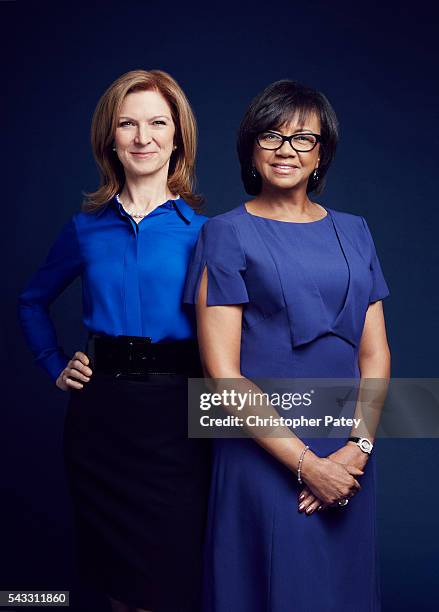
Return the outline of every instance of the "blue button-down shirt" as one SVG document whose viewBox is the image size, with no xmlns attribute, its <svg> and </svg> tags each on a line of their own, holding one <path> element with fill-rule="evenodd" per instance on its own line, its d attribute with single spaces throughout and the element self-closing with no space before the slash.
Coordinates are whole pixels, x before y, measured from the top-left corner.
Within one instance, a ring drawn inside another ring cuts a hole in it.
<svg viewBox="0 0 439 612">
<path fill-rule="evenodd" d="M 81 275 L 83 298 L 83 321 L 89 331 L 114 335 L 149 336 L 153 342 L 164 342 L 195 337 L 194 314 L 182 304 L 183 289 L 190 257 L 200 229 L 207 217 L 198 214 L 181 198 L 169 201 L 156 208 L 137 225 L 115 198 L 96 213 L 76 213 L 62 230 L 52 247 L 44 264 L 39 268 L 21 294 L 19 300 L 19 317 L 28 343 L 38 363 L 43 366 L 54 381 L 66 366 L 69 358 L 58 345 L 56 332 L 49 313 L 50 304 L 77 276 Z"/>
</svg>

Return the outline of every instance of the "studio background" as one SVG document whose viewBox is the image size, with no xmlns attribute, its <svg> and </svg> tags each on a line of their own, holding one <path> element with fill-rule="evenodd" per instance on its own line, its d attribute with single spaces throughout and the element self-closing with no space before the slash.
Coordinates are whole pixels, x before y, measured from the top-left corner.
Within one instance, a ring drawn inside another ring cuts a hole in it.
<svg viewBox="0 0 439 612">
<path fill-rule="evenodd" d="M 123 73 L 136 68 L 166 70 L 179 82 L 191 101 L 199 124 L 198 187 L 207 199 L 206 214 L 211 216 L 233 208 L 248 198 L 242 189 L 235 147 L 236 131 L 244 111 L 253 96 L 272 81 L 293 77 L 325 93 L 336 110 L 341 126 L 341 143 L 324 192 L 317 200 L 328 207 L 366 216 L 392 296 L 384 302 L 394 377 L 437 377 L 438 309 L 438 208 L 436 195 L 438 131 L 438 53 L 436 43 L 438 20 L 432 6 L 419 1 L 415 5 L 356 3 L 299 2 L 205 6 L 143 2 L 56 5 L 0 1 L 4 36 L 2 40 L 2 70 L 7 96 L 3 119 L 2 243 L 4 247 L 2 389 L 0 432 L 0 589 L 70 589 L 73 610 L 107 610 L 101 597 L 79 586 L 74 567 L 72 517 L 62 461 L 61 442 L 67 395 L 56 389 L 42 370 L 35 366 L 22 337 L 16 315 L 17 294 L 44 258 L 58 231 L 81 204 L 82 192 L 96 189 L 98 178 L 89 143 L 90 120 L 99 97 L 112 81 Z M 383 611 L 437 610 L 437 506 L 436 439 L 418 440 L 381 440 L 378 445 L 378 515 Z M 81 320 L 79 280 L 60 297 L 52 310 L 61 343 L 69 354 L 84 347 L 85 335 Z"/>
</svg>

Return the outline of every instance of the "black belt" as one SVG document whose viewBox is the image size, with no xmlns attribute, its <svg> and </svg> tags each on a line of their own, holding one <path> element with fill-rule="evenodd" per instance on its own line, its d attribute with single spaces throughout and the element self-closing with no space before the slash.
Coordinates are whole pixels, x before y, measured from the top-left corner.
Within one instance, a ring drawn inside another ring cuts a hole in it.
<svg viewBox="0 0 439 612">
<path fill-rule="evenodd" d="M 116 376 L 132 376 L 136 377 L 156 373 L 164 373 L 185 375 L 189 377 L 203 377 L 197 342 L 193 340 L 186 340 L 161 343 L 153 343 L 150 337 L 124 336 L 112 336 L 89 333 L 88 350 L 94 371 L 104 374 L 110 374 Z"/>
</svg>

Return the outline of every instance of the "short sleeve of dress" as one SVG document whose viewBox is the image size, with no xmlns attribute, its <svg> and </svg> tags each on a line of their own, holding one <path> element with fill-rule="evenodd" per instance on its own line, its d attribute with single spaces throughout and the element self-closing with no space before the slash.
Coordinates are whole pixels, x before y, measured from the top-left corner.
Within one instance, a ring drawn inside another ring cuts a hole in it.
<svg viewBox="0 0 439 612">
<path fill-rule="evenodd" d="M 370 269 L 372 280 L 372 286 L 369 298 L 369 304 L 386 298 L 390 293 L 382 271 L 372 236 L 366 221 L 362 216 L 364 227 L 370 247 L 371 258 L 370 261 Z"/>
<path fill-rule="evenodd" d="M 245 255 L 236 229 L 230 222 L 214 218 L 209 220 L 203 225 L 190 262 L 184 293 L 183 302 L 196 305 L 202 274 L 207 265 L 208 282 L 207 297 L 207 306 L 241 304 L 249 302 L 246 286 L 243 275 L 246 269 Z"/>
</svg>

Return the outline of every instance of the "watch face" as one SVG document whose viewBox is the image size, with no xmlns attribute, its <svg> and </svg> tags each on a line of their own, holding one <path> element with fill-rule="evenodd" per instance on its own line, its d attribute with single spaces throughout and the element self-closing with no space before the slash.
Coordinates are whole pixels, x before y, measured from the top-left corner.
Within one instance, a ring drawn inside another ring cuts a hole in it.
<svg viewBox="0 0 439 612">
<path fill-rule="evenodd" d="M 359 442 L 359 444 L 361 448 L 364 452 L 370 453 L 372 448 L 372 445 L 370 441 L 366 439 L 361 439 Z"/>
</svg>

